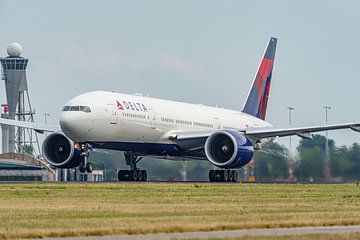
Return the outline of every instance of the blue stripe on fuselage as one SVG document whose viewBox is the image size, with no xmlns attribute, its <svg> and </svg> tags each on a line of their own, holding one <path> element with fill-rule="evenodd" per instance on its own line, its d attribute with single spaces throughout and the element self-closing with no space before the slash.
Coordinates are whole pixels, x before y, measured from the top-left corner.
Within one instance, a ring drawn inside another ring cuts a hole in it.
<svg viewBox="0 0 360 240">
<path fill-rule="evenodd" d="M 185 151 L 176 145 L 175 144 L 157 143 L 147 143 L 125 142 L 89 142 L 94 148 L 105 149 L 115 150 L 122 151 L 128 151 L 137 153 L 142 154 L 149 155 L 168 156 L 166 155 L 173 156 L 179 156 L 183 155 Z"/>
</svg>

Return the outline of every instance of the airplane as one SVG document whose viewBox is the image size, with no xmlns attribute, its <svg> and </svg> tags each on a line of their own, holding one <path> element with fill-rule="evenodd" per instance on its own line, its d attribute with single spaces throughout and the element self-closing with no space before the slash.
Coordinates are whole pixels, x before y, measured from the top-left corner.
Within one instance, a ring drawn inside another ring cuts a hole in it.
<svg viewBox="0 0 360 240">
<path fill-rule="evenodd" d="M 91 172 L 93 168 L 92 164 L 87 160 L 92 149 L 110 149 L 124 152 L 126 163 L 129 169 L 118 169 L 118 181 L 146 181 L 148 176 L 146 170 L 138 169 L 137 164 L 144 156 L 148 156 L 168 160 L 197 160 L 208 161 L 219 169 L 209 171 L 209 181 L 214 182 L 238 182 L 238 174 L 236 170 L 246 165 L 252 158 L 255 150 L 258 150 L 278 137 L 296 135 L 303 138 L 311 138 L 310 133 L 315 132 L 349 128 L 355 131 L 360 132 L 360 123 L 350 123 L 303 127 L 276 128 L 265 120 L 271 82 L 277 42 L 277 38 L 271 37 L 269 41 L 259 67 L 241 111 L 160 99 L 137 95 L 132 95 L 106 91 L 92 91 L 77 96 L 66 103 L 62 110 L 60 118 L 60 126 L 47 125 L 0 118 L 0 124 L 10 125 L 33 129 L 39 132 L 53 132 L 44 139 L 42 146 L 42 154 L 46 161 L 55 168 L 72 168 L 79 167 L 80 172 Z"/>
</svg>

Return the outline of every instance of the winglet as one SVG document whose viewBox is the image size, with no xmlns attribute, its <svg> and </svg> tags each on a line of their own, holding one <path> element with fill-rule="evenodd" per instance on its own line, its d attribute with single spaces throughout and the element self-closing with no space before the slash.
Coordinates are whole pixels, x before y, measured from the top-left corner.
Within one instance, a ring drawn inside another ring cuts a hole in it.
<svg viewBox="0 0 360 240">
<path fill-rule="evenodd" d="M 264 120 L 266 116 L 267 105 L 270 89 L 272 73 L 277 43 L 277 38 L 271 37 L 268 44 L 263 58 L 258 69 L 257 73 L 249 92 L 245 103 L 242 111 L 246 113 L 254 116 Z"/>
</svg>

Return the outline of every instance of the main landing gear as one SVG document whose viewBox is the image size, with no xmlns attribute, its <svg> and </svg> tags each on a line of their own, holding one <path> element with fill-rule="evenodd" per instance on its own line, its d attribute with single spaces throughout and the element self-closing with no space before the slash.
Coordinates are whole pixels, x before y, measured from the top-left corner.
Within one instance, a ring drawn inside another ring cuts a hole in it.
<svg viewBox="0 0 360 240">
<path fill-rule="evenodd" d="M 81 144 L 81 153 L 80 155 L 82 156 L 83 160 L 80 164 L 79 167 L 79 171 L 82 173 L 86 173 L 84 172 L 91 173 L 93 170 L 93 164 L 90 162 L 88 162 L 89 152 L 89 148 L 87 144 Z"/>
<path fill-rule="evenodd" d="M 209 173 L 209 178 L 210 182 L 237 182 L 238 180 L 238 172 L 235 170 L 210 170 Z"/>
<path fill-rule="evenodd" d="M 142 157 L 138 157 L 137 155 L 127 152 L 124 153 L 125 157 L 126 163 L 129 167 L 130 165 L 130 170 L 118 170 L 118 180 L 121 181 L 147 181 L 147 171 L 145 170 L 141 170 L 135 166 L 141 159 L 142 161 Z"/>
</svg>

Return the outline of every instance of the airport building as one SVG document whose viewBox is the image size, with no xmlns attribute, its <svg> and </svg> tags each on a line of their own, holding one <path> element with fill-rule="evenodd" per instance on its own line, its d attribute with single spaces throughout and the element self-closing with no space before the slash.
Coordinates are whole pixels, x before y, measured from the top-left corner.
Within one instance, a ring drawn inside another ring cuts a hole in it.
<svg viewBox="0 0 360 240">
<path fill-rule="evenodd" d="M 90 173 L 79 173 L 79 181 L 84 182 L 88 181 L 89 182 L 103 182 L 104 180 L 104 172 L 101 170 L 94 170 Z"/>
<path fill-rule="evenodd" d="M 94 170 L 90 173 L 81 173 L 78 169 L 74 168 L 70 169 L 57 169 L 57 181 L 66 182 L 74 182 L 78 181 L 83 182 L 103 182 L 105 178 L 104 175 L 104 171 L 102 170 Z"/>
<path fill-rule="evenodd" d="M 4 153 L 0 155 L 0 181 L 55 181 L 56 177 L 55 171 L 47 165 L 44 162 L 29 155 L 18 153 Z"/>
</svg>

